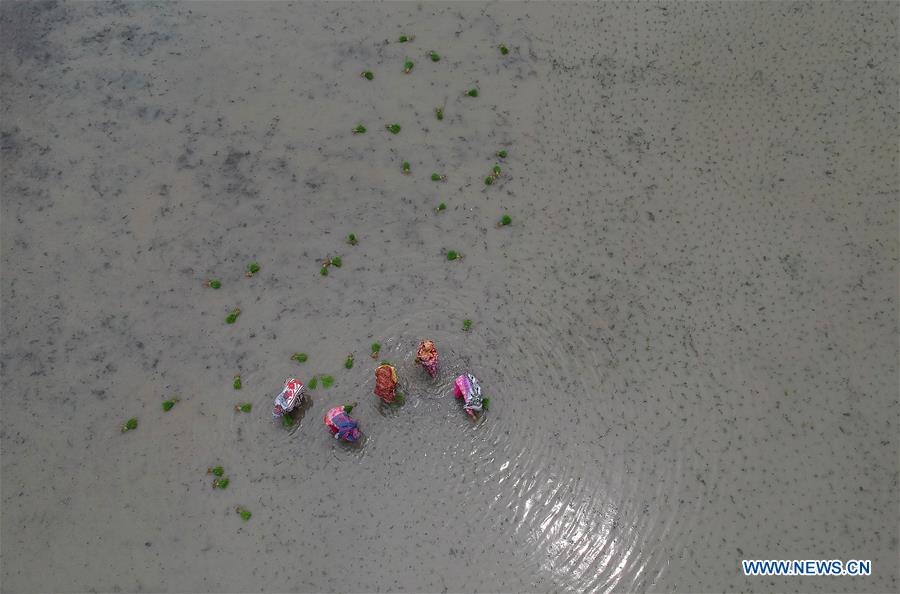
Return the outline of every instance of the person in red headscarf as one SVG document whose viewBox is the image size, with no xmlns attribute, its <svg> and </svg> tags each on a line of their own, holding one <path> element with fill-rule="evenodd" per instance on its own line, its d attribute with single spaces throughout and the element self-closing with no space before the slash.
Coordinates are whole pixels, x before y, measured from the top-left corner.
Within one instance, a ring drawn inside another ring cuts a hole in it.
<svg viewBox="0 0 900 594">
<path fill-rule="evenodd" d="M 432 378 L 436 377 L 438 370 L 438 352 L 432 340 L 423 340 L 420 344 L 418 348 L 415 360 L 425 368 Z"/>
</svg>

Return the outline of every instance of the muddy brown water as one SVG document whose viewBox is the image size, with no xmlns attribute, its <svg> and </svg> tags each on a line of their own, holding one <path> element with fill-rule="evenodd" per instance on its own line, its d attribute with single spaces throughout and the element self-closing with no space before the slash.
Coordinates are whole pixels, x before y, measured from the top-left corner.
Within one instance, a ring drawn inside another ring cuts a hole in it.
<svg viewBox="0 0 900 594">
<path fill-rule="evenodd" d="M 2 591 L 85 591 L 897 591 L 897 107 L 897 3 L 484 4 L 2 3 L 2 22 Z M 872 559 L 874 575 L 866 578 L 744 578 L 739 563 L 744 559 Z M 301 422 L 289 431 L 272 422 L 269 406 L 286 377 L 333 374 L 334 386 L 316 389 Z M 378 406 L 369 344 L 377 341 L 400 373 L 405 407 Z M 479 377 L 492 407 L 479 425 L 470 423 L 450 394 L 453 376 L 467 370 Z M 352 399 L 366 439 L 360 448 L 342 447 L 322 427 L 326 408 Z M 436 341 L 444 367 L 434 381 L 414 366 L 414 348 L 423 337 Z M 231 485 L 213 491 L 206 468 L 223 464 Z M 483 185 L 500 149 L 509 150 L 496 184 Z M 321 277 L 320 261 L 336 254 L 344 265 Z M 134 415 L 138 429 L 122 435 L 118 427 Z M 242 273 L 254 259 L 263 269 L 252 279 Z M 233 327 L 223 321 L 235 306 L 243 312 Z M 233 510 L 239 504 L 254 514 L 246 523 Z M 243 401 L 254 404 L 250 415 L 232 412 Z M 172 396 L 181 401 L 168 413 L 159 404 Z M 494 226 L 508 212 L 512 226 Z M 448 263 L 449 248 L 465 255 Z"/>
</svg>

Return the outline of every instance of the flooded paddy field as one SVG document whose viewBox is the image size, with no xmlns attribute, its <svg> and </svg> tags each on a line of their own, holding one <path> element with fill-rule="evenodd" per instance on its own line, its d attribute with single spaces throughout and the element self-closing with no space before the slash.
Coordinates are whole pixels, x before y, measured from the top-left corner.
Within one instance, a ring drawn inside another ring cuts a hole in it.
<svg viewBox="0 0 900 594">
<path fill-rule="evenodd" d="M 386 592 L 563 591 L 898 591 L 897 5 L 889 3 L 175 3 L 2 3 L 2 177 L 2 432 L 2 574 L 2 591 Z M 872 559 L 873 575 L 865 578 L 745 578 L 741 559 Z M 287 377 L 319 381 L 293 428 L 272 421 L 272 401 Z M 354 448 L 337 443 L 322 426 L 325 410 L 351 400 L 365 439 Z M 491 407 L 475 424 L 451 395 L 455 376 L 476 374 Z M 395 364 L 405 405 L 386 407 L 372 394 L 375 366 L 383 359 Z M 416 345 L 427 337 L 440 349 L 441 373 L 432 380 L 414 362 Z M 214 490 L 208 468 L 222 465 L 229 486 Z"/>
</svg>

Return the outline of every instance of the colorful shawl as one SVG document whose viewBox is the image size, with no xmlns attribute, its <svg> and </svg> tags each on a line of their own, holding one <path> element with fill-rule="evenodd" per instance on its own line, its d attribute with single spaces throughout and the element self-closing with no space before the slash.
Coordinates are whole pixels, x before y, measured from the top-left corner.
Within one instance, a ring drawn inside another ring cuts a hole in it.
<svg viewBox="0 0 900 594">
<path fill-rule="evenodd" d="M 383 364 L 376 368 L 375 372 L 376 382 L 374 393 L 385 402 L 392 403 L 396 396 L 396 386 L 398 382 L 397 376 L 394 367 L 388 364 Z"/>
<path fill-rule="evenodd" d="M 464 408 L 469 414 L 474 416 L 474 412 L 481 412 L 483 407 L 483 399 L 480 385 L 477 379 L 471 373 L 458 376 L 455 380 L 454 387 L 454 393 L 456 398 L 462 398 L 464 402 Z"/>
<path fill-rule="evenodd" d="M 358 441 L 361 432 L 358 428 L 358 422 L 350 417 L 344 410 L 344 406 L 337 406 L 329 410 L 325 416 L 325 424 L 329 428 L 336 439 L 341 439 L 350 442 Z"/>
<path fill-rule="evenodd" d="M 421 364 L 433 378 L 437 375 L 438 367 L 438 353 L 434 343 L 430 340 L 424 340 L 419 345 L 416 356 L 416 362 Z"/>
<path fill-rule="evenodd" d="M 276 396 L 274 403 L 273 416 L 276 418 L 282 417 L 284 414 L 289 413 L 301 403 L 306 393 L 304 385 L 298 380 L 294 378 L 288 378 L 280 394 Z"/>
</svg>

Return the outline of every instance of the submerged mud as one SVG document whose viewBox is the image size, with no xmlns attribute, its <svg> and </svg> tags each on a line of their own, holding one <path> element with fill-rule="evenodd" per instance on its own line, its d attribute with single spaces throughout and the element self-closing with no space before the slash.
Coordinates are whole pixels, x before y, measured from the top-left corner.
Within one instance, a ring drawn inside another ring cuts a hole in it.
<svg viewBox="0 0 900 594">
<path fill-rule="evenodd" d="M 2 589 L 10 592 L 95 591 L 897 591 L 897 14 L 891 3 L 490 4 L 4 3 L 0 7 L 2 70 Z M 743 558 L 873 559 L 874 575 L 863 580 L 744 578 L 738 571 Z M 287 377 L 334 376 L 334 386 L 318 385 L 292 429 L 272 421 L 270 404 Z M 359 447 L 341 446 L 321 424 L 326 409 L 351 400 L 366 439 Z M 474 425 L 452 396 L 453 377 L 466 371 L 479 378 L 491 409 Z M 405 406 L 387 407 L 372 394 L 375 366 L 383 359 L 396 365 Z M 413 361 L 417 344 L 427 337 L 440 349 L 441 371 L 433 380 Z M 213 490 L 207 467 L 223 465 L 230 486 Z M 320 275 L 321 261 L 335 255 L 343 262 Z M 483 181 L 497 162 L 503 172 L 490 187 Z M 139 428 L 123 434 L 119 426 L 134 415 Z M 262 266 L 250 279 L 243 272 L 251 260 Z M 236 307 L 242 311 L 233 326 L 223 320 Z"/>
</svg>

